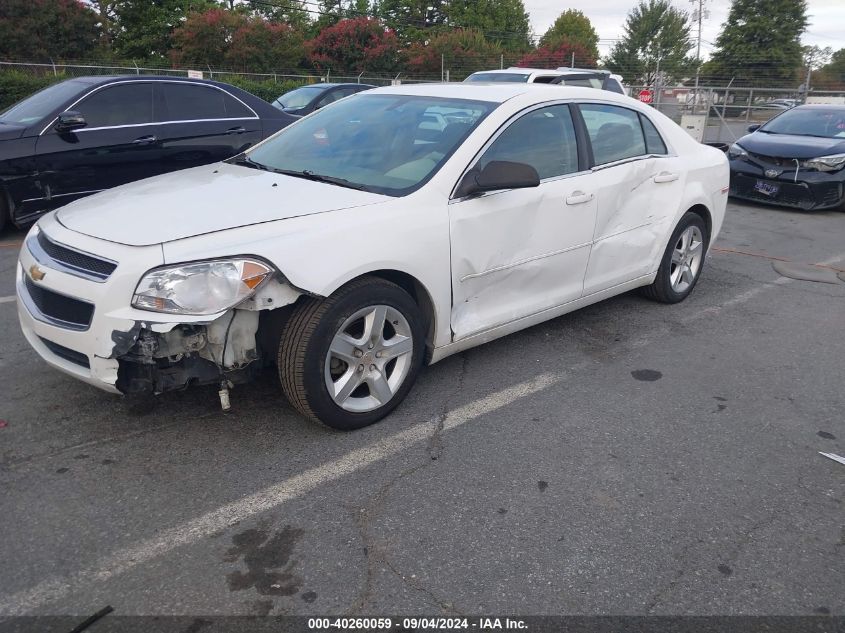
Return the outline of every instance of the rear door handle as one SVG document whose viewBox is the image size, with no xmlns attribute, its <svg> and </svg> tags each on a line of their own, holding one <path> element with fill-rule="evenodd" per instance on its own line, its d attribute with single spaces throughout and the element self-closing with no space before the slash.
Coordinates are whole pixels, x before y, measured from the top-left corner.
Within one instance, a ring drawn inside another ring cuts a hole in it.
<svg viewBox="0 0 845 633">
<path fill-rule="evenodd" d="M 594 197 L 593 193 L 587 194 L 580 191 L 576 191 L 571 195 L 566 198 L 566 204 L 572 206 L 586 203 L 592 201 Z"/>
<path fill-rule="evenodd" d="M 143 145 L 155 143 L 157 141 L 157 137 L 153 135 L 147 135 L 149 136 L 144 136 L 134 140 L 132 143 L 138 145 Z"/>
<path fill-rule="evenodd" d="M 679 174 L 677 173 L 661 172 L 653 177 L 653 181 L 656 183 L 666 183 L 675 181 L 679 179 Z"/>
<path fill-rule="evenodd" d="M 231 128 L 226 131 L 227 134 L 240 134 L 245 132 L 247 130 L 242 126 L 238 126 L 240 127 L 235 127 Z"/>
</svg>

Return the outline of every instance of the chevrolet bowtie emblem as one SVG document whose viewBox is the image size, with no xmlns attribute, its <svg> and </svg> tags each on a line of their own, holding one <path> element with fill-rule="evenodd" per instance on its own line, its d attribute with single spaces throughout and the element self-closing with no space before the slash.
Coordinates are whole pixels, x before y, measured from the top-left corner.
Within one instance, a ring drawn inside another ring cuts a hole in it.
<svg viewBox="0 0 845 633">
<path fill-rule="evenodd" d="M 29 273 L 32 279 L 36 281 L 40 281 L 44 279 L 46 272 L 42 270 L 34 263 L 29 269 Z"/>
</svg>

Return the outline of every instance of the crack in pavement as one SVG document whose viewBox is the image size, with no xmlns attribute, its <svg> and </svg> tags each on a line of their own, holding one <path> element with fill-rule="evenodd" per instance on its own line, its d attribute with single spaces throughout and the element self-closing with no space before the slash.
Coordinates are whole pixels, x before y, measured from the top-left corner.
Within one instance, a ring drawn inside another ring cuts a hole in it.
<svg viewBox="0 0 845 633">
<path fill-rule="evenodd" d="M 753 523 L 748 529 L 742 531 L 736 539 L 732 539 L 726 555 L 720 558 L 719 571 L 725 575 L 730 575 L 733 569 L 726 564 L 735 559 L 752 539 L 756 532 L 774 523 L 782 515 L 778 513 L 771 513 L 770 515 Z M 697 545 L 706 543 L 703 539 L 698 538 L 684 546 L 677 557 L 680 562 L 680 568 L 676 570 L 675 575 L 666 585 L 655 592 L 646 607 L 646 614 L 650 615 L 660 602 L 672 596 L 680 581 L 687 574 L 689 562 L 685 560 L 689 552 Z M 722 571 L 723 567 L 727 571 Z"/>
<path fill-rule="evenodd" d="M 444 399 L 440 411 L 432 418 L 434 429 L 426 448 L 429 459 L 402 471 L 376 492 L 368 501 L 368 505 L 354 513 L 353 517 L 358 527 L 366 563 L 366 574 L 364 587 L 347 613 L 352 614 L 361 612 L 369 603 L 373 592 L 378 563 L 383 564 L 408 587 L 425 595 L 445 612 L 460 616 L 452 604 L 443 601 L 421 583 L 401 573 L 389 559 L 387 547 L 379 545 L 372 533 L 372 526 L 382 513 L 389 492 L 398 483 L 405 478 L 431 466 L 443 453 L 443 433 L 451 402 L 462 390 L 468 370 L 468 353 L 464 351 L 461 355 L 461 364 L 453 392 Z"/>
<path fill-rule="evenodd" d="M 420 583 L 401 573 L 389 559 L 387 545 L 378 541 L 372 532 L 373 523 L 381 516 L 387 497 L 391 489 L 403 479 L 431 466 L 432 460 L 428 460 L 402 471 L 381 487 L 377 493 L 371 497 L 367 506 L 357 510 L 353 517 L 358 527 L 366 564 L 365 586 L 346 613 L 350 615 L 363 612 L 372 598 L 379 564 L 385 566 L 380 571 L 389 571 L 410 588 L 429 597 L 432 602 L 447 613 L 458 614 L 451 604 L 443 601 Z"/>
</svg>

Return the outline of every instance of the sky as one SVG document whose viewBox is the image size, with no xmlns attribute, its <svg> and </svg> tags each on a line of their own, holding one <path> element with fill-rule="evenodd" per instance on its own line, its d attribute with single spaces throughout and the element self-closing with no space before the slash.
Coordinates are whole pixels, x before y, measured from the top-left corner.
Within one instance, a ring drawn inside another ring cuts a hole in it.
<svg viewBox="0 0 845 633">
<path fill-rule="evenodd" d="M 530 15 L 532 26 L 537 36 L 542 36 L 561 12 L 568 8 L 580 9 L 590 20 L 600 36 L 599 50 L 602 55 L 606 55 L 615 41 L 622 36 L 622 29 L 628 12 L 636 4 L 636 0 L 591 0 L 587 3 L 570 4 L 548 0 L 523 0 Z M 810 25 L 801 40 L 806 45 L 830 46 L 835 51 L 845 47 L 845 0 L 807 0 Z M 731 4 L 730 0 L 708 0 L 705 5 L 710 12 L 710 18 L 704 21 L 702 31 L 702 58 L 706 59 L 726 19 Z M 691 13 L 693 7 L 692 3 L 684 0 L 672 0 L 673 6 Z"/>
</svg>

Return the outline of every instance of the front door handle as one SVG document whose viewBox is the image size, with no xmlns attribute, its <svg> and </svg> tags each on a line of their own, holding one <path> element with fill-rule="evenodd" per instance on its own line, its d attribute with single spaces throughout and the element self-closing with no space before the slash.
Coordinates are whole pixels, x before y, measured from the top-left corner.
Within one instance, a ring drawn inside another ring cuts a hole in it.
<svg viewBox="0 0 845 633">
<path fill-rule="evenodd" d="M 571 195 L 566 198 L 566 204 L 572 206 L 586 203 L 592 201 L 594 197 L 593 193 L 588 194 L 580 191 L 576 191 Z"/>
<path fill-rule="evenodd" d="M 157 137 L 153 135 L 149 135 L 147 136 L 143 136 L 131 142 L 136 145 L 145 145 L 154 143 L 157 141 Z"/>
<path fill-rule="evenodd" d="M 656 183 L 666 183 L 676 181 L 679 177 L 679 173 L 661 172 L 653 177 L 653 181 Z"/>
<path fill-rule="evenodd" d="M 241 134 L 247 131 L 246 130 L 243 126 L 242 126 L 238 126 L 240 127 L 235 127 L 231 128 L 226 131 L 227 134 Z"/>
</svg>

